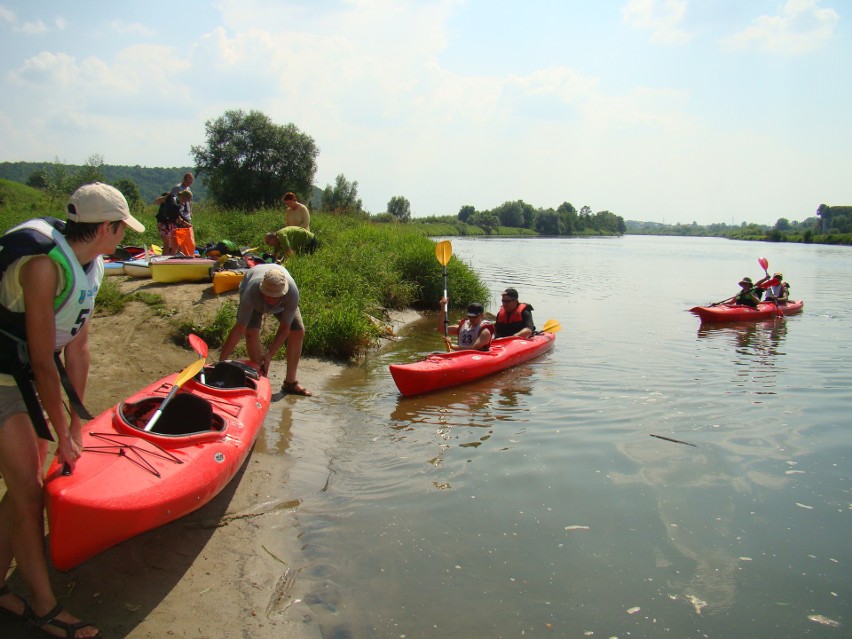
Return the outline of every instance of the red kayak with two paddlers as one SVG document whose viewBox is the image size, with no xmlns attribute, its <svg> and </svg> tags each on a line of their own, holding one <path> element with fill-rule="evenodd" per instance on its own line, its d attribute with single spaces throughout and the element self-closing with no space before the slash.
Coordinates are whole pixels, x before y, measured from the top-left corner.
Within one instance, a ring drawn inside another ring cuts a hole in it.
<svg viewBox="0 0 852 639">
<path fill-rule="evenodd" d="M 550 350 L 555 342 L 555 332 L 542 332 L 529 337 L 507 337 L 493 340 L 488 351 L 466 350 L 431 354 L 421 361 L 405 364 L 390 365 L 390 372 L 398 389 L 405 396 L 411 396 L 454 386 L 481 378 L 498 372 L 536 357 Z"/>
<path fill-rule="evenodd" d="M 752 287 L 750 278 L 746 277 L 739 283 L 743 290 L 740 294 L 747 296 L 757 293 L 755 301 L 760 299 L 762 292 L 777 287 L 782 287 L 783 297 L 780 301 L 773 298 L 758 303 L 754 306 L 734 303 L 738 296 L 706 306 L 696 306 L 689 310 L 698 316 L 703 323 L 717 323 L 765 320 L 775 318 L 780 318 L 802 312 L 804 302 L 800 300 L 787 300 L 786 296 L 790 286 L 782 282 L 782 275 L 778 272 L 770 279 L 768 269 L 768 260 L 764 257 L 758 257 L 759 266 L 764 270 L 766 277 Z"/>
<path fill-rule="evenodd" d="M 762 302 L 755 308 L 750 306 L 730 304 L 721 304 L 713 306 L 700 306 L 694 307 L 689 311 L 699 316 L 703 323 L 716 323 L 746 321 L 757 321 L 800 313 L 803 308 L 803 301 L 798 300 L 784 303 Z"/>
</svg>

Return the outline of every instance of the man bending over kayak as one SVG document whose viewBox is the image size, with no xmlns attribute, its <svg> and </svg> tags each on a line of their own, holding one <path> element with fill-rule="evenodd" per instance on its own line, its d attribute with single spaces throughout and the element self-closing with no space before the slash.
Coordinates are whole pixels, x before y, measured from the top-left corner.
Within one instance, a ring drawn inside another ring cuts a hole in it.
<svg viewBox="0 0 852 639">
<path fill-rule="evenodd" d="M 286 377 L 281 389 L 283 393 L 305 396 L 312 396 L 311 392 L 299 384 L 296 378 L 298 365 L 300 360 L 305 331 L 299 308 L 299 291 L 288 271 L 282 266 L 275 264 L 261 264 L 250 269 L 239 286 L 239 303 L 236 322 L 223 344 L 220 359 L 227 360 L 244 335 L 249 357 L 260 369 L 263 374 L 268 374 L 271 363 L 277 353 L 286 341 Z M 278 329 L 269 345 L 269 349 L 265 353 L 259 339 L 263 320 L 265 314 L 273 314 L 279 321 Z"/>
</svg>

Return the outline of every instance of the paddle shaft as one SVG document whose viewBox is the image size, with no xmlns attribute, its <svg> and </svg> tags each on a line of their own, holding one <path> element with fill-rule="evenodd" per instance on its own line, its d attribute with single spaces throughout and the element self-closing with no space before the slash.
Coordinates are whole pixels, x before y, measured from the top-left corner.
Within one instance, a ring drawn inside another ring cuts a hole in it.
<svg viewBox="0 0 852 639">
<path fill-rule="evenodd" d="M 444 308 L 444 336 L 448 338 L 449 332 L 448 305 L 448 295 L 447 274 L 447 270 L 446 266 L 442 266 L 443 274 L 443 299 L 445 299 Z"/>
<path fill-rule="evenodd" d="M 177 393 L 182 385 L 200 371 L 202 370 L 205 360 L 204 358 L 200 358 L 185 368 L 177 377 L 171 389 L 159 407 L 143 429 L 147 432 L 150 432 L 161 416 L 164 409 Z"/>
</svg>

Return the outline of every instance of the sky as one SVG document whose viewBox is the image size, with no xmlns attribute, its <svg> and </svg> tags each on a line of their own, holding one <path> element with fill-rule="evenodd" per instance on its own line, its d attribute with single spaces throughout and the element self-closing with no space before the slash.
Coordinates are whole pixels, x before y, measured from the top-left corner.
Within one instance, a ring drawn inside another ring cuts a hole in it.
<svg viewBox="0 0 852 639">
<path fill-rule="evenodd" d="M 277 125 L 293 124 L 314 139 L 320 151 L 315 184 L 322 189 L 341 174 L 356 185 L 366 211 L 380 214 L 394 195 L 408 198 L 413 216 L 456 214 L 466 204 L 483 211 L 516 199 L 545 209 L 567 202 L 633 220 L 692 224 L 797 221 L 813 216 L 819 204 L 852 205 L 852 0 L 329 0 L 112 1 L 0 0 L 0 161 L 55 161 L 78 165 L 99 154 L 107 165 L 193 166 L 192 146 L 206 145 L 205 124 L 234 109 L 262 111 Z"/>
</svg>

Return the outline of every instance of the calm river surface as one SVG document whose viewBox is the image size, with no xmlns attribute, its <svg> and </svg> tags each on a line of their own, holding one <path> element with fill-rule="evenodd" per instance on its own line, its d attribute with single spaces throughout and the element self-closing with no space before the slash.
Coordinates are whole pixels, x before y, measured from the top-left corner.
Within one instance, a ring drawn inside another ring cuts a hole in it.
<svg viewBox="0 0 852 639">
<path fill-rule="evenodd" d="M 669 637 L 768 638 L 852 637 L 852 498 L 851 469 L 852 351 L 852 251 L 847 247 L 750 243 L 717 239 L 630 237 L 599 239 L 452 239 L 454 255 L 474 266 L 491 289 L 490 312 L 496 312 L 501 289 L 512 284 L 534 308 L 537 325 L 556 318 L 562 326 L 553 352 L 511 371 L 453 390 L 406 400 L 399 395 L 386 367 L 442 347 L 431 318 L 407 327 L 399 343 L 333 381 L 316 400 L 294 402 L 287 454 L 301 457 L 288 482 L 302 504 L 293 512 L 304 544 L 299 579 L 325 638 Z M 804 314 L 783 320 L 706 329 L 687 309 L 732 295 L 741 276 L 760 277 L 759 255 L 792 284 L 792 297 L 805 299 Z M 322 434 L 304 432 L 310 422 L 324 422 Z M 654 438 L 652 434 L 682 440 L 692 446 Z"/>
</svg>

